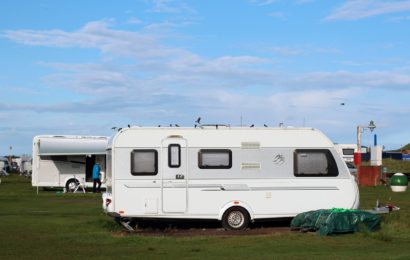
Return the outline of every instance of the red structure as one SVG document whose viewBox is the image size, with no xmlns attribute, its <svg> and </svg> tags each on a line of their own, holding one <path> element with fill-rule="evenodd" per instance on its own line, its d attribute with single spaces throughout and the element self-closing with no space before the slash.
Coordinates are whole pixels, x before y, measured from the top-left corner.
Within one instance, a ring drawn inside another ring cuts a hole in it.
<svg viewBox="0 0 410 260">
<path fill-rule="evenodd" d="M 361 163 L 361 153 L 359 152 L 355 152 L 354 155 L 354 165 L 355 163 L 356 167 L 360 167 L 359 166 Z"/>
<path fill-rule="evenodd" d="M 358 182 L 359 186 L 375 186 L 380 185 L 381 181 L 381 166 L 360 166 L 358 169 Z"/>
</svg>

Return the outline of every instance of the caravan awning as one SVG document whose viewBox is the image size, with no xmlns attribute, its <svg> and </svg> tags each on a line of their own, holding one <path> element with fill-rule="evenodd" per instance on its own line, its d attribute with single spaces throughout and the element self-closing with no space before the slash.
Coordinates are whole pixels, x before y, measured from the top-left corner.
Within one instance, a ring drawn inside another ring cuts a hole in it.
<svg viewBox="0 0 410 260">
<path fill-rule="evenodd" d="M 38 145 L 39 145 L 39 155 L 83 155 L 102 154 L 106 154 L 106 147 L 108 142 L 108 138 L 67 138 L 63 137 L 59 138 L 55 137 L 49 138 L 40 138 Z"/>
</svg>

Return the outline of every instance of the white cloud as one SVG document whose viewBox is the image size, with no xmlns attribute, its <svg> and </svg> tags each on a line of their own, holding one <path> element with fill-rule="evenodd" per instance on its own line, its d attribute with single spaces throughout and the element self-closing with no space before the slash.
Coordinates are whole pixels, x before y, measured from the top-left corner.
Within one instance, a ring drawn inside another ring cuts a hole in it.
<svg viewBox="0 0 410 260">
<path fill-rule="evenodd" d="M 317 0 L 296 0 L 296 4 L 300 4 L 300 5 L 312 3 L 316 1 Z"/>
<path fill-rule="evenodd" d="M 280 1 L 278 0 L 256 0 L 255 3 L 256 1 L 257 5 L 261 6 L 270 5 L 274 3 Z"/>
<path fill-rule="evenodd" d="M 280 0 L 250 0 L 251 3 L 260 6 L 266 6 L 271 5 L 282 1 Z M 295 3 L 299 5 L 307 4 L 317 1 L 315 0 L 294 0 Z M 287 1 L 283 1 L 281 2 L 285 2 Z"/>
<path fill-rule="evenodd" d="M 408 16 L 401 16 L 393 17 L 389 19 L 387 19 L 391 22 L 405 22 L 410 21 L 410 15 L 406 15 Z"/>
<path fill-rule="evenodd" d="M 340 88 L 344 86 L 351 87 L 375 87 L 391 89 L 400 87 L 401 88 L 407 88 L 410 84 L 410 75 L 403 73 L 387 71 L 373 71 L 358 73 L 346 71 L 337 71 L 335 72 L 315 72 L 303 74 L 297 77 L 296 81 L 305 82 L 305 86 L 315 87 L 313 86 L 318 85 L 325 87 L 327 83 L 327 87 L 336 87 Z"/>
<path fill-rule="evenodd" d="M 179 14 L 180 13 L 194 13 L 195 11 L 191 7 L 184 3 L 180 3 L 172 0 L 151 0 L 153 6 L 151 9 L 152 12 L 161 13 Z"/>
<path fill-rule="evenodd" d="M 270 98 L 273 104 L 281 104 L 282 110 L 289 106 L 295 107 L 300 110 L 311 109 L 323 109 L 332 106 L 339 105 L 341 100 L 343 100 L 347 98 L 358 91 L 357 89 L 353 88 L 348 88 L 344 89 L 328 90 L 325 89 L 313 90 L 297 91 L 283 92 L 275 95 Z"/>
<path fill-rule="evenodd" d="M 32 30 L 14 30 L 16 31 L 6 30 L 2 36 L 23 44 L 40 46 L 59 47 L 64 48 L 68 47 L 95 48 L 106 54 L 130 58 L 149 60 L 150 59 L 167 59 L 167 57 L 172 57 L 176 55 L 184 55 L 185 51 L 181 49 L 167 47 L 160 44 L 158 37 L 148 32 L 144 33 L 138 32 L 133 32 L 122 30 L 114 30 L 108 27 L 113 23 L 105 21 L 97 21 L 88 23 L 78 30 L 72 32 L 68 32 L 60 30 L 38 31 Z"/>
<path fill-rule="evenodd" d="M 336 54 L 342 52 L 338 49 L 333 47 L 318 47 L 311 44 L 303 44 L 299 45 L 271 45 L 273 46 L 265 45 L 260 45 L 258 46 L 258 50 L 262 50 L 266 53 L 277 55 L 288 56 L 300 56 L 307 55 L 330 54 Z"/>
<path fill-rule="evenodd" d="M 286 20 L 286 15 L 282 12 L 272 12 L 268 15 L 279 20 L 283 20 L 282 21 Z"/>
<path fill-rule="evenodd" d="M 104 57 L 122 58 L 131 59 L 133 63 L 125 65 L 118 64 L 110 61 L 100 64 L 82 64 L 77 65 L 55 64 L 49 64 L 58 71 L 45 77 L 45 82 L 51 86 L 58 86 L 71 89 L 83 93 L 92 93 L 104 95 L 110 93 L 127 93 L 131 90 L 137 90 L 141 91 L 145 88 L 156 90 L 168 91 L 173 88 L 206 88 L 210 86 L 229 88 L 260 86 L 279 88 L 298 88 L 303 87 L 314 88 L 379 87 L 387 88 L 396 87 L 407 87 L 410 83 L 410 77 L 407 72 L 389 71 L 372 71 L 357 73 L 346 71 L 324 72 L 319 71 L 294 75 L 273 70 L 271 59 L 254 56 L 223 56 L 212 59 L 206 58 L 181 48 L 172 47 L 162 44 L 161 34 L 152 35 L 148 32 L 134 32 L 110 28 L 112 21 L 97 21 L 88 23 L 78 30 L 70 32 L 59 30 L 40 31 L 30 30 L 5 31 L 4 37 L 23 44 L 67 48 L 95 48 L 100 50 Z M 339 50 L 332 48 L 320 48 L 309 45 L 300 46 L 272 46 L 264 48 L 274 54 L 293 56 L 318 53 L 333 53 Z"/>
<path fill-rule="evenodd" d="M 394 0 L 396 1 L 389 0 L 385 1 L 379 0 L 349 0 L 333 11 L 330 15 L 326 17 L 326 20 L 357 20 L 373 16 L 392 13 L 410 11 L 410 0 Z"/>
<path fill-rule="evenodd" d="M 275 54 L 278 54 L 288 56 L 298 56 L 306 53 L 306 49 L 299 47 L 280 46 L 273 46 L 269 48 L 269 51 Z"/>
<path fill-rule="evenodd" d="M 143 22 L 143 21 L 136 17 L 132 17 L 128 19 L 127 23 L 132 24 L 139 25 L 137 24 L 142 24 Z"/>
</svg>

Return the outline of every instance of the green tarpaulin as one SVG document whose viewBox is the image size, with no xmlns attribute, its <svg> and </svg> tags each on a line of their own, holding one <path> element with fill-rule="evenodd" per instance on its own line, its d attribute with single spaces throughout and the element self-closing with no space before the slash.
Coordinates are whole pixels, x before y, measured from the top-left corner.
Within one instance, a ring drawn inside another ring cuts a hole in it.
<svg viewBox="0 0 410 260">
<path fill-rule="evenodd" d="M 321 236 L 343 233 L 350 233 L 360 231 L 376 231 L 380 226 L 380 217 L 376 214 L 364 211 L 356 210 L 350 210 L 334 208 L 335 209 L 324 209 L 306 212 L 298 214 L 291 222 L 291 230 L 299 230 L 303 232 L 312 231 L 318 231 Z"/>
</svg>

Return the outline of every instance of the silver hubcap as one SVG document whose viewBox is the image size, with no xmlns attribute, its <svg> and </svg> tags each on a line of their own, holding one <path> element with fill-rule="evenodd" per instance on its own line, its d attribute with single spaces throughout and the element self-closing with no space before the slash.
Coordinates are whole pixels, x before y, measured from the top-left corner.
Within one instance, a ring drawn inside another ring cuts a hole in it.
<svg viewBox="0 0 410 260">
<path fill-rule="evenodd" d="M 228 216 L 228 222 L 229 226 L 233 227 L 234 228 L 238 228 L 242 226 L 245 220 L 245 218 L 241 211 L 234 211 L 232 212 L 230 212 Z"/>
<path fill-rule="evenodd" d="M 68 185 L 68 189 L 71 191 L 75 190 L 75 189 L 77 185 L 75 182 L 70 182 Z"/>
</svg>

